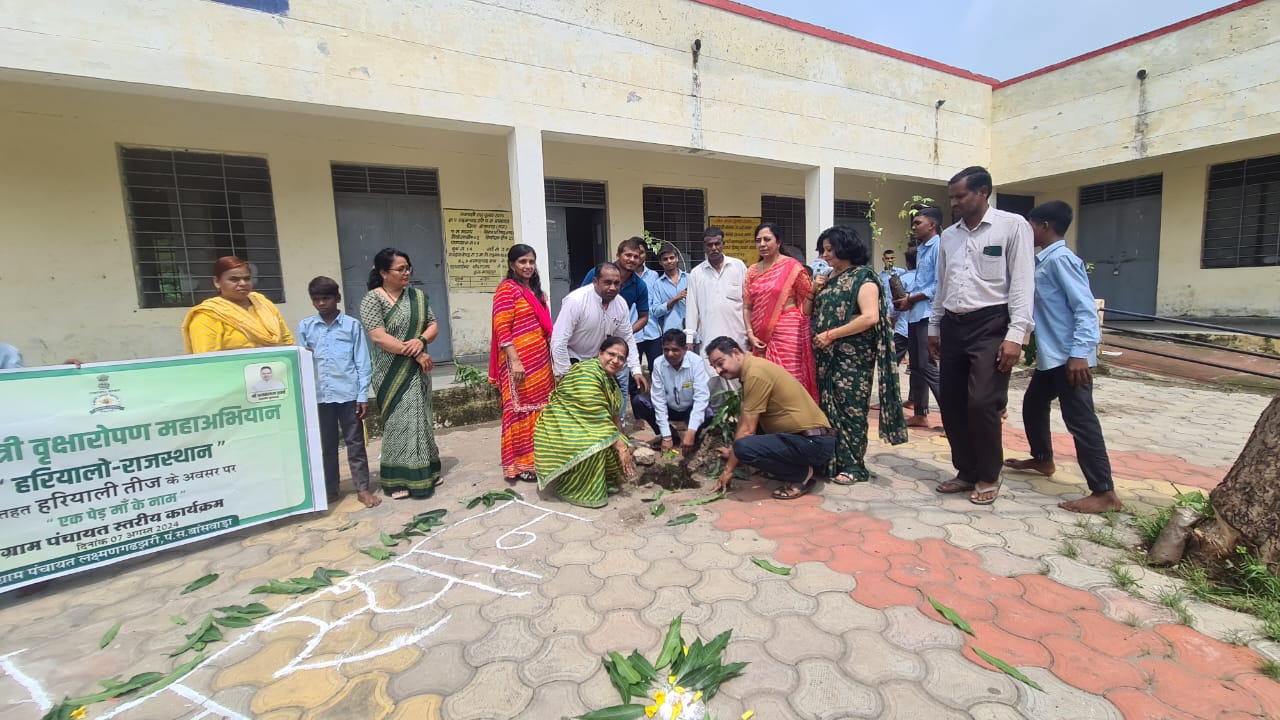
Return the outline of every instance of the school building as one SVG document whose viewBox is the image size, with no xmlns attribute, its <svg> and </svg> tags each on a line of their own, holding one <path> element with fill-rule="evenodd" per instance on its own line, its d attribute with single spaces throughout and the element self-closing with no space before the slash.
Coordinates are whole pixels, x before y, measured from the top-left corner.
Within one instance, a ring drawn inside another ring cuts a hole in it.
<svg viewBox="0 0 1280 720">
<path fill-rule="evenodd" d="M 995 176 L 998 206 L 1022 211 L 1049 199 L 1065 199 L 1078 209 L 1069 240 L 1094 267 L 1094 291 L 1112 307 L 1171 316 L 1280 316 L 1280 0 L 1245 0 L 1036 72 L 1004 82 L 724 0 L 543 0 L 532 4 L 497 0 L 115 0 L 0 1 L 0 220 L 3 224 L 0 303 L 9 308 L 0 339 L 22 348 L 30 365 L 64 359 L 109 360 L 181 353 L 179 326 L 187 308 L 210 294 L 209 268 L 216 257 L 234 252 L 252 263 L 258 284 L 293 324 L 312 311 L 305 284 L 319 274 L 340 279 L 348 308 L 359 304 L 373 253 L 388 245 L 406 250 L 443 326 L 434 357 L 472 359 L 487 354 L 492 290 L 505 272 L 505 250 L 514 241 L 532 245 L 556 302 L 621 240 L 645 231 L 677 245 L 689 266 L 701 260 L 701 230 L 712 222 L 726 227 L 734 253 L 751 258 L 750 231 L 760 219 L 780 224 L 784 242 L 810 254 L 818 231 L 838 221 L 881 230 L 875 248 L 906 246 L 907 226 L 897 213 L 916 194 L 946 204 L 946 180 L 965 165 L 985 164 Z"/>
</svg>

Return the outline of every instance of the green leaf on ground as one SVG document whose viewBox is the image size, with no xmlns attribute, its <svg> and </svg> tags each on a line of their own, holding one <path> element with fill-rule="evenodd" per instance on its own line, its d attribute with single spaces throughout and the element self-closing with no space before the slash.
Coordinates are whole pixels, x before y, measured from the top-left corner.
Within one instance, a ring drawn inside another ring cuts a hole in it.
<svg viewBox="0 0 1280 720">
<path fill-rule="evenodd" d="M 641 498 L 642 502 L 655 502 L 661 498 L 665 493 L 665 488 L 659 488 L 656 492 L 654 496 L 650 498 Z"/>
<path fill-rule="evenodd" d="M 361 552 L 379 561 L 385 561 L 396 554 L 392 552 L 381 548 L 374 547 L 362 549 Z"/>
<path fill-rule="evenodd" d="M 681 503 L 681 506 L 688 507 L 705 505 L 722 499 L 726 496 L 723 490 L 718 492 L 708 497 L 688 501 Z"/>
<path fill-rule="evenodd" d="M 659 517 L 665 513 L 666 509 L 666 505 L 662 503 L 658 503 L 650 507 L 650 512 L 651 516 L 655 518 Z"/>
<path fill-rule="evenodd" d="M 190 583 L 179 594 L 184 595 L 207 586 L 217 580 L 221 575 L 215 573 L 208 574 Z"/>
<path fill-rule="evenodd" d="M 380 534 L 380 540 L 383 545 L 389 547 L 395 547 L 400 542 L 384 532 Z"/>
<path fill-rule="evenodd" d="M 673 526 L 691 523 L 697 519 L 697 515 L 693 513 L 687 513 L 675 517 L 669 520 L 666 524 L 668 526 Z"/>
<path fill-rule="evenodd" d="M 173 624 L 180 625 L 186 625 L 187 621 L 183 618 L 174 614 L 173 616 L 170 616 L 170 620 Z"/>
<path fill-rule="evenodd" d="M 947 620 L 952 623 L 955 627 L 968 634 L 974 636 L 975 634 L 970 625 L 953 609 L 937 601 L 930 596 L 926 595 L 931 605 Z"/>
<path fill-rule="evenodd" d="M 790 575 L 793 568 L 779 566 L 775 565 L 764 559 L 756 557 L 751 557 L 751 561 L 756 565 L 772 573 L 780 575 Z"/>
<path fill-rule="evenodd" d="M 231 628 L 243 628 L 252 625 L 252 621 L 242 616 L 225 616 L 227 617 L 215 618 L 215 623 L 224 627 Z"/>
<path fill-rule="evenodd" d="M 671 621 L 658 658 L 654 665 L 655 669 L 661 669 L 672 663 L 682 649 L 682 638 L 681 634 L 682 614 Z"/>
<path fill-rule="evenodd" d="M 355 527 L 359 523 L 356 521 L 351 521 L 337 529 L 338 532 L 344 532 L 351 529 Z"/>
<path fill-rule="evenodd" d="M 976 647 L 973 647 L 974 652 L 984 660 L 1004 673 L 1025 684 L 1044 693 L 1043 689 L 1039 684 L 1005 661 L 995 657 Z"/>
<path fill-rule="evenodd" d="M 108 630 L 100 640 L 100 649 L 106 648 L 115 638 L 121 628 L 121 623 L 117 622 L 110 628 Z"/>
</svg>

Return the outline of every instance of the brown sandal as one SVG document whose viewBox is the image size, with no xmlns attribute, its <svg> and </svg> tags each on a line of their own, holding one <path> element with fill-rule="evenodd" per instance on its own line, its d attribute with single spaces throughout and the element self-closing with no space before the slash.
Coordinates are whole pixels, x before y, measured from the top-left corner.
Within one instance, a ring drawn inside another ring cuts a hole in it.
<svg viewBox="0 0 1280 720">
<path fill-rule="evenodd" d="M 953 478 L 938 485 L 935 489 L 936 492 L 943 494 L 948 494 L 971 493 L 976 485 L 962 481 L 957 478 Z"/>
</svg>

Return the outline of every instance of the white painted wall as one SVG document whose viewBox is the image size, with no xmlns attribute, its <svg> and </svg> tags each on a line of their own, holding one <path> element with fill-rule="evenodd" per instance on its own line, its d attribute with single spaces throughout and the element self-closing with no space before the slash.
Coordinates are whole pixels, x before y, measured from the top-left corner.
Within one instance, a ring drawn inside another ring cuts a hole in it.
<svg viewBox="0 0 1280 720">
<path fill-rule="evenodd" d="M 991 171 L 999 182 L 1015 182 L 1280 134 L 1280 45 L 1280 1 L 1269 0 L 993 91 Z M 1140 69 L 1148 71 L 1145 82 L 1135 77 Z"/>
</svg>

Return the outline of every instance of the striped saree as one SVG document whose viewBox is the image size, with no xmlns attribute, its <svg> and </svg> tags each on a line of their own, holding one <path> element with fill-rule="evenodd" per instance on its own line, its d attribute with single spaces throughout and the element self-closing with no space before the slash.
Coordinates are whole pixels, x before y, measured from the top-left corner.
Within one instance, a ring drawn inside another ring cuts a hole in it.
<svg viewBox="0 0 1280 720">
<path fill-rule="evenodd" d="M 812 292 L 812 284 L 804 265 L 793 258 L 783 256 L 777 259 L 768 270 L 760 272 L 757 265 L 750 266 L 744 284 L 744 292 L 751 306 L 752 333 L 767 346 L 762 356 L 780 366 L 797 379 L 817 402 L 818 395 L 809 317 L 803 314 L 802 305 Z"/>
<path fill-rule="evenodd" d="M 551 329 L 549 314 L 533 294 L 513 280 L 505 279 L 496 289 L 493 301 L 492 342 L 489 380 L 500 389 L 502 400 L 502 425 L 501 458 L 504 477 L 511 480 L 523 473 L 535 473 L 534 450 L 534 430 L 540 413 L 546 405 L 554 385 L 548 341 Z M 505 346 L 513 346 L 524 370 L 524 379 L 519 385 L 513 384 L 505 350 Z"/>
<path fill-rule="evenodd" d="M 540 489 L 554 484 L 558 496 L 574 505 L 596 508 L 606 506 L 608 481 L 620 482 L 623 472 L 620 458 L 612 445 L 621 435 L 616 422 L 622 404 L 620 388 L 614 378 L 608 375 L 599 361 L 595 358 L 576 363 L 559 383 L 537 421 L 535 433 L 535 456 Z"/>
</svg>

